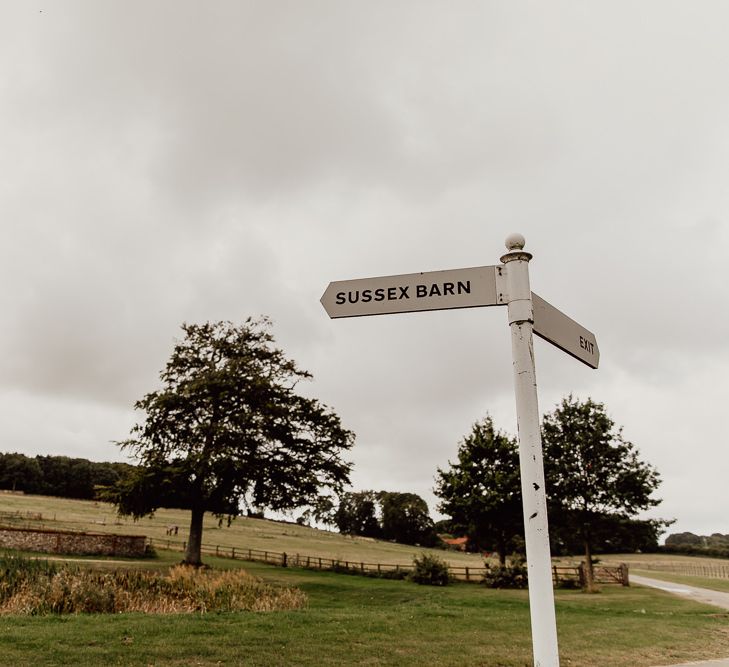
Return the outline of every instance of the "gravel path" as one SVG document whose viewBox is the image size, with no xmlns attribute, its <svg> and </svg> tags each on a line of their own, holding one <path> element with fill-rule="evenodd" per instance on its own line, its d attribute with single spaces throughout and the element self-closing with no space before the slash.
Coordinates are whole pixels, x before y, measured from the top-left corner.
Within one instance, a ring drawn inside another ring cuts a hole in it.
<svg viewBox="0 0 729 667">
<path fill-rule="evenodd" d="M 729 593 L 700 588 L 678 583 L 663 581 L 646 577 L 630 574 L 630 581 L 638 584 L 660 589 L 680 596 L 689 597 L 694 600 L 719 607 L 729 611 Z"/>
<path fill-rule="evenodd" d="M 630 574 L 630 582 L 659 589 L 677 595 L 690 598 L 696 601 L 716 606 L 729 611 L 729 593 L 701 588 Z M 663 666 L 661 667 L 729 667 L 729 658 L 697 662 L 683 663 L 681 665 Z"/>
</svg>

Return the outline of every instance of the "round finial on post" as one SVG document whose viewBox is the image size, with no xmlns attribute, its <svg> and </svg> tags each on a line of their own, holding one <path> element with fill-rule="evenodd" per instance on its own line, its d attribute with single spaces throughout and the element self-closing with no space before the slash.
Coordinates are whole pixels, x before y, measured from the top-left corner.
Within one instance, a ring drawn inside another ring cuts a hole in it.
<svg viewBox="0 0 729 667">
<path fill-rule="evenodd" d="M 506 248 L 510 251 L 515 251 L 522 250 L 525 245 L 525 240 L 524 236 L 518 233 L 512 233 L 507 237 L 505 242 Z"/>
<path fill-rule="evenodd" d="M 532 257 L 531 253 L 523 250 L 525 244 L 525 240 L 524 236 L 518 233 L 511 233 L 506 239 L 505 244 L 508 251 L 506 254 L 501 257 L 501 262 L 506 263 L 517 260 L 526 261 L 528 262 Z"/>
</svg>

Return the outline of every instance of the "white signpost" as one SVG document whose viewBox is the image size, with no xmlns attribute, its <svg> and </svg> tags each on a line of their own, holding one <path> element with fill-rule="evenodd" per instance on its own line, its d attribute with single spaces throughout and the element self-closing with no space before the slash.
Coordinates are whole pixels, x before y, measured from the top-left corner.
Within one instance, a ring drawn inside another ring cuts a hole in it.
<svg viewBox="0 0 729 667">
<path fill-rule="evenodd" d="M 599 352 L 595 336 L 530 290 L 528 264 L 533 255 L 523 250 L 525 242 L 520 234 L 511 234 L 506 241 L 508 252 L 501 257 L 501 265 L 331 282 L 320 300 L 330 318 L 339 318 L 432 310 L 507 305 L 512 342 L 513 373 L 517 414 L 520 468 L 529 584 L 529 593 L 534 662 L 536 667 L 558 667 L 559 663 L 542 451 L 533 349 L 533 332 L 592 368 L 598 368 Z"/>
</svg>

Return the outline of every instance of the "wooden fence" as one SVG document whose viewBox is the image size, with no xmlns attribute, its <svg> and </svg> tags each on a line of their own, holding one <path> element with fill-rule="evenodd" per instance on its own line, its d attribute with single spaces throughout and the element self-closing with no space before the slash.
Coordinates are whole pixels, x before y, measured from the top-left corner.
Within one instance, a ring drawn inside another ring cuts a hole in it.
<svg viewBox="0 0 729 667">
<path fill-rule="evenodd" d="M 729 565 L 711 564 L 673 563 L 647 562 L 634 561 L 631 565 L 634 569 L 662 572 L 666 572 L 691 576 L 695 576 L 708 578 L 729 579 Z"/>
<path fill-rule="evenodd" d="M 22 512 L 18 511 L 9 512 L 5 511 L 0 511 L 0 525 L 5 524 L 12 526 L 22 525 L 31 526 L 31 521 L 35 522 L 44 520 L 42 513 L 27 511 Z"/>
<path fill-rule="evenodd" d="M 371 563 L 362 561 L 331 558 L 248 548 L 244 549 L 233 547 L 202 545 L 201 550 L 203 554 L 255 562 L 260 562 L 285 567 L 290 566 L 321 570 L 340 571 L 367 576 L 403 576 L 412 570 L 411 565 Z M 629 585 L 628 565 L 622 564 L 616 567 L 594 567 L 595 583 Z M 582 563 L 577 566 L 553 566 L 553 584 L 558 585 L 566 581 L 571 581 L 581 587 L 585 581 Z M 449 572 L 455 580 L 478 583 L 482 580 L 486 567 L 457 566 L 449 565 Z M 154 546 L 169 548 L 180 545 L 169 540 L 149 541 Z M 182 550 L 186 547 L 183 541 Z"/>
</svg>

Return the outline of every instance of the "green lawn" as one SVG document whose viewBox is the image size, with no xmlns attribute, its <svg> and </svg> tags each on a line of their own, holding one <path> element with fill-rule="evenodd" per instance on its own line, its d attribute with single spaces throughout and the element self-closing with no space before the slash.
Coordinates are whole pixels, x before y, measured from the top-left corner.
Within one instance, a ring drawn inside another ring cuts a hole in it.
<svg viewBox="0 0 729 667">
<path fill-rule="evenodd" d="M 307 609 L 293 612 L 157 616 L 136 615 L 55 617 L 0 617 L 0 665 L 62 665 L 272 665 L 449 665 L 520 666 L 532 664 L 527 591 L 496 591 L 465 583 L 441 589 L 409 583 L 246 563 L 244 568 L 270 582 L 298 586 L 310 597 Z M 556 591 L 562 664 L 571 666 L 638 667 L 729 655 L 729 614 L 657 591 L 638 587 L 605 587 L 599 595 L 588 595 L 575 591 Z M 212 558 L 212 566 L 240 567 L 242 563 Z M 160 566 L 176 557 L 164 554 Z"/>
<path fill-rule="evenodd" d="M 0 615 L 0 665 L 77 665 L 81 667 L 103 665 L 419 665 L 473 665 L 501 667 L 532 665 L 527 591 L 494 591 L 466 583 L 445 588 L 420 587 L 414 584 L 228 560 L 205 556 L 204 561 L 214 567 L 242 567 L 272 583 L 300 586 L 310 599 L 306 609 L 294 612 L 151 616 L 137 614 L 34 618 Z M 643 667 L 729 655 L 729 614 L 663 592 L 639 587 L 604 586 L 600 595 L 587 595 L 577 591 L 555 591 L 562 666 Z M 289 524 L 242 518 L 227 529 L 209 517 L 205 523 L 204 543 L 243 550 L 249 548 L 369 562 L 410 564 L 417 549 Z M 137 522 L 118 520 L 110 506 L 99 503 L 32 496 L 0 496 L 0 512 L 41 512 L 45 528 L 144 534 L 178 549 L 186 537 L 188 513 L 161 509 L 154 517 Z M 163 570 L 181 559 L 180 551 L 159 550 L 159 558 L 137 562 L 112 559 L 83 559 L 87 567 L 140 567 Z M 480 556 L 437 551 L 454 565 L 481 566 Z M 609 557 L 617 561 L 631 559 L 631 569 L 664 557 L 650 555 Z M 164 535 L 167 524 L 180 525 L 178 537 Z"/>
<path fill-rule="evenodd" d="M 425 551 L 431 551 L 455 566 L 484 567 L 481 555 L 441 550 L 429 550 L 368 538 L 346 536 L 333 531 L 320 530 L 294 524 L 243 517 L 236 518 L 229 528 L 224 521 L 221 527 L 213 516 L 205 515 L 203 543 L 214 547 L 218 545 L 226 549 L 234 548 L 240 552 L 251 549 L 315 556 L 353 562 L 362 562 L 411 566 L 413 555 Z M 31 527 L 41 526 L 48 529 L 131 534 L 142 534 L 152 538 L 157 547 L 182 549 L 183 542 L 187 539 L 190 516 L 189 511 L 160 509 L 153 516 L 136 521 L 117 517 L 112 506 L 105 503 L 40 496 L 0 494 L 0 512 L 41 513 L 42 521 L 22 521 L 20 525 Z M 166 528 L 171 525 L 179 526 L 178 535 L 166 536 Z"/>
</svg>

